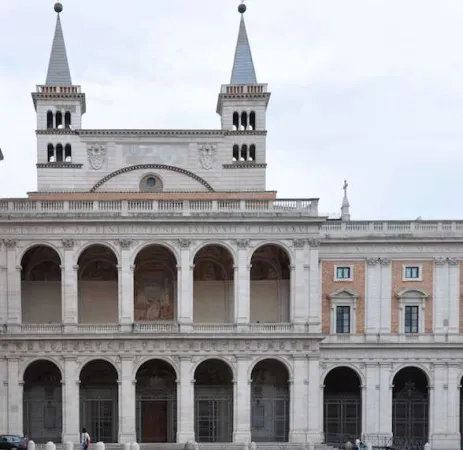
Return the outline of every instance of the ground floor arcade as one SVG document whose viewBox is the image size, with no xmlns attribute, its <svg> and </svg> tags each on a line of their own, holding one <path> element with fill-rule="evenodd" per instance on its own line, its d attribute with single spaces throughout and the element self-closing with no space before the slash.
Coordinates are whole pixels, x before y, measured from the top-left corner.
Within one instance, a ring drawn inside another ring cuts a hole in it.
<svg viewBox="0 0 463 450">
<path fill-rule="evenodd" d="M 0 416 L 0 433 L 23 433 L 36 442 L 77 440 L 80 427 L 89 429 L 93 441 L 116 442 L 185 442 L 195 440 L 199 442 L 324 442 L 337 445 L 361 436 L 365 440 L 379 443 L 392 442 L 420 447 L 430 440 L 435 448 L 460 449 L 463 399 L 460 395 L 461 375 L 458 366 L 426 367 L 416 364 L 387 364 L 357 365 L 320 362 L 320 355 L 309 357 L 305 355 L 253 357 L 244 356 L 178 357 L 146 358 L 135 356 L 85 358 L 71 357 L 57 358 L 41 357 L 22 362 L 16 358 L 0 359 L 0 377 L 5 377 L 0 386 L 0 407 L 9 414 Z M 439 447 L 436 442 L 446 443 Z"/>
</svg>

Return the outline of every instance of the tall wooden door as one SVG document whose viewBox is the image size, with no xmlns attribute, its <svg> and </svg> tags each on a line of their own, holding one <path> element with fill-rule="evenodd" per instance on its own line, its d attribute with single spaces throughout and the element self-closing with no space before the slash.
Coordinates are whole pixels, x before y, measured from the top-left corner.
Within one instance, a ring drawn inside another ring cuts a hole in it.
<svg viewBox="0 0 463 450">
<path fill-rule="evenodd" d="M 162 442 L 167 442 L 167 401 L 142 401 L 142 419 L 143 423 L 142 428 L 143 438 L 143 442 L 149 443 Z"/>
</svg>

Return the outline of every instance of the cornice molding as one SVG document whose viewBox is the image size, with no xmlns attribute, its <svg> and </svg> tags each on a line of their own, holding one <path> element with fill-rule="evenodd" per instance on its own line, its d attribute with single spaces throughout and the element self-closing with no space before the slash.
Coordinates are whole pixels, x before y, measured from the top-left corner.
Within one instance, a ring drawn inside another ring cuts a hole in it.
<svg viewBox="0 0 463 450">
<path fill-rule="evenodd" d="M 38 163 L 37 162 L 36 167 L 40 169 L 46 168 L 57 169 L 81 169 L 83 166 L 83 164 L 78 164 L 62 162 L 55 163 L 57 162 L 53 163 Z"/>
<path fill-rule="evenodd" d="M 76 131 L 77 134 L 83 137 L 108 136 L 161 136 L 165 137 L 182 136 L 208 136 L 225 137 L 225 130 L 214 130 L 210 129 L 198 130 L 190 130 L 174 129 L 170 130 L 166 129 L 158 129 L 160 130 L 152 129 L 81 129 Z"/>
<path fill-rule="evenodd" d="M 222 167 L 224 169 L 259 169 L 266 168 L 268 164 L 262 163 L 256 163 L 248 162 L 250 163 L 243 162 L 245 163 L 240 163 L 236 162 L 238 163 L 227 164 L 223 164 Z"/>
<path fill-rule="evenodd" d="M 36 135 L 76 135 L 78 134 L 76 130 L 74 130 L 67 128 L 68 129 L 64 128 L 65 129 L 52 129 L 40 130 L 36 130 Z"/>
</svg>

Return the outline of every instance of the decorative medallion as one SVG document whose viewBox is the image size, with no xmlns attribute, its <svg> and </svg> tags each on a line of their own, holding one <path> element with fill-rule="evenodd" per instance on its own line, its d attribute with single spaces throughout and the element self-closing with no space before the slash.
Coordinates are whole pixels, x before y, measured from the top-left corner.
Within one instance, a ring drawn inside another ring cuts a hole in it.
<svg viewBox="0 0 463 450">
<path fill-rule="evenodd" d="M 107 150 L 105 145 L 99 144 L 92 144 L 87 147 L 88 160 L 92 169 L 97 170 L 101 170 L 106 159 Z"/>
<path fill-rule="evenodd" d="M 215 145 L 203 144 L 205 145 L 200 145 L 198 149 L 199 155 L 199 160 L 200 164 L 203 169 L 208 170 L 212 169 L 215 161 L 216 147 Z"/>
</svg>

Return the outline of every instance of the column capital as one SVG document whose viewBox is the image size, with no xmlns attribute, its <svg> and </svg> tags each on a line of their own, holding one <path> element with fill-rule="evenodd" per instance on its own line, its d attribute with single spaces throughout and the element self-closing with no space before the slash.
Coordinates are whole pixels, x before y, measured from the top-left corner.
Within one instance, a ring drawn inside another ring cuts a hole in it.
<svg viewBox="0 0 463 450">
<path fill-rule="evenodd" d="M 379 258 L 379 262 L 381 265 L 382 266 L 389 266 L 391 263 L 391 259 L 389 258 Z"/>
<path fill-rule="evenodd" d="M 375 258 L 366 258 L 366 264 L 369 266 L 375 266 L 379 264 L 380 260 L 380 258 L 373 257 Z"/>
<path fill-rule="evenodd" d="M 22 270 L 22 266 L 20 265 L 18 265 L 15 267 L 17 272 L 21 272 Z"/>
<path fill-rule="evenodd" d="M 459 265 L 460 261 L 460 259 L 459 258 L 449 257 L 448 259 L 447 257 L 448 264 L 454 266 Z"/>
<path fill-rule="evenodd" d="M 248 239 L 237 239 L 236 241 L 235 239 L 235 244 L 236 244 L 239 250 L 245 250 L 249 247 L 250 243 L 250 240 Z"/>
<path fill-rule="evenodd" d="M 7 240 L 3 240 L 3 242 L 7 250 L 15 250 L 17 246 L 17 241 L 13 239 L 5 239 Z"/>
<path fill-rule="evenodd" d="M 443 257 L 436 257 L 435 256 L 434 261 L 437 266 L 442 266 L 447 264 L 447 258 Z"/>
<path fill-rule="evenodd" d="M 188 239 L 178 239 L 177 241 L 177 245 L 179 246 L 181 250 L 188 250 L 193 243 L 193 241 Z"/>
<path fill-rule="evenodd" d="M 311 248 L 318 248 L 320 246 L 321 242 L 321 240 L 316 238 L 310 238 L 312 239 L 308 239 L 308 243 Z"/>
<path fill-rule="evenodd" d="M 129 251 L 133 243 L 133 241 L 129 239 L 120 239 L 117 241 L 122 251 Z"/>
<path fill-rule="evenodd" d="M 306 239 L 293 239 L 293 247 L 296 249 L 301 249 L 305 248 L 306 242 L 307 242 Z"/>
<path fill-rule="evenodd" d="M 62 245 L 65 250 L 72 250 L 74 247 L 74 240 L 72 239 L 62 239 Z"/>
</svg>

